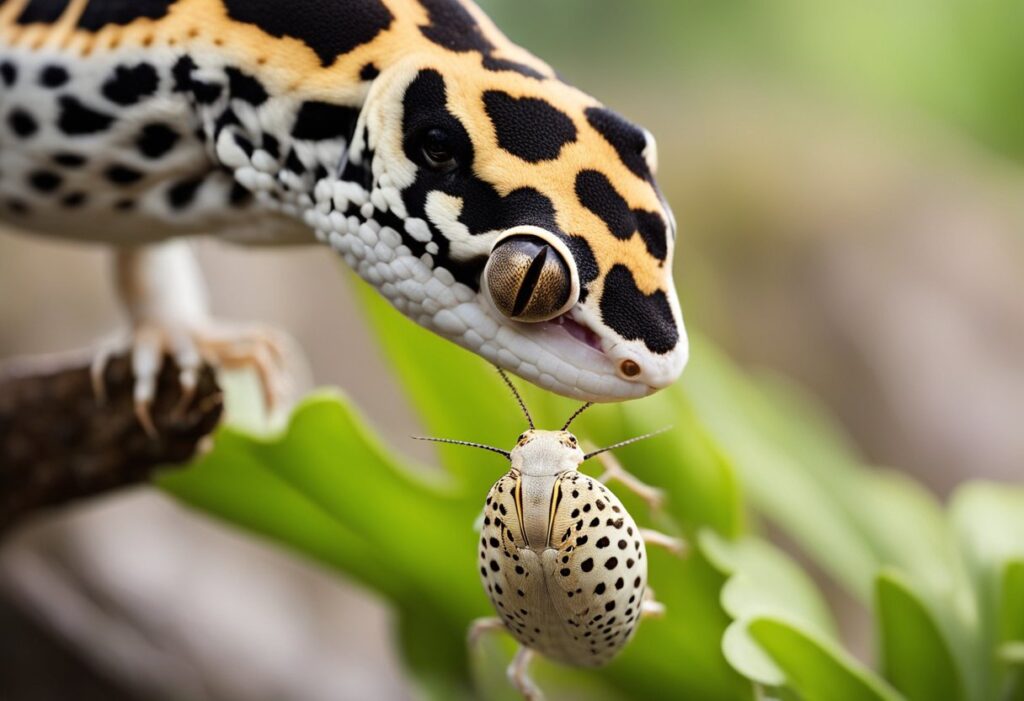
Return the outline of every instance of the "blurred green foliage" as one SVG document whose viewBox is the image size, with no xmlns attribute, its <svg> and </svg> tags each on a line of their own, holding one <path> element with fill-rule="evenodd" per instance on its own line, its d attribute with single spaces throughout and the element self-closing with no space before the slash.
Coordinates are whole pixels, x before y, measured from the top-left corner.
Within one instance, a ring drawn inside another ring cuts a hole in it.
<svg viewBox="0 0 1024 701">
<path fill-rule="evenodd" d="M 695 546 L 686 560 L 650 551 L 650 583 L 669 610 L 664 620 L 644 621 L 629 648 L 605 670 L 579 671 L 540 662 L 535 675 L 551 699 L 623 700 L 674 697 L 712 701 L 745 699 L 1010 701 L 1024 698 L 1024 491 L 987 485 L 966 486 L 955 496 L 948 516 L 924 490 L 895 473 L 865 468 L 812 402 L 778 379 L 751 379 L 699 339 L 684 383 L 642 401 L 595 407 L 574 425 L 582 439 L 603 445 L 668 424 L 674 431 L 620 450 L 623 463 L 641 479 L 666 490 L 666 512 L 652 515 L 633 495 L 620 494 L 637 521 L 686 536 Z M 188 504 L 331 567 L 387 600 L 395 611 L 396 637 L 410 671 L 429 698 L 515 699 L 502 673 L 514 650 L 508 635 L 491 636 L 473 651 L 464 642 L 469 623 L 490 611 L 476 571 L 476 520 L 489 487 L 508 467 L 499 456 L 440 445 L 441 473 L 403 458 L 404 437 L 382 442 L 341 394 L 324 391 L 304 401 L 281 436 L 259 437 L 237 427 L 220 430 L 214 450 L 185 471 L 165 475 L 161 485 Z M 429 434 L 507 446 L 524 427 L 518 409 L 492 369 L 479 359 L 414 326 L 360 285 L 367 315 Z M 756 534 L 759 520 L 768 519 L 843 588 L 875 614 L 879 646 L 879 672 L 845 652 L 831 612 L 812 579 L 784 553 Z M 541 427 L 557 425 L 576 407 L 572 402 L 523 386 L 524 395 Z M 755 517 L 752 528 L 742 494 Z"/>
<path fill-rule="evenodd" d="M 819 95 L 853 101 L 869 110 L 924 111 L 938 121 L 958 126 L 986 145 L 1019 158 L 1024 157 L 1024 81 L 1019 79 L 1024 60 L 1024 5 L 1014 0 L 921 0 L 850 2 L 815 2 L 811 0 L 740 0 L 736 2 L 701 2 L 697 0 L 646 0 L 636 3 L 607 0 L 481 0 L 481 4 L 511 38 L 535 51 L 583 87 L 605 96 L 607 83 L 628 82 L 648 94 L 680 91 L 689 81 L 737 79 L 747 83 L 792 85 Z"/>
</svg>

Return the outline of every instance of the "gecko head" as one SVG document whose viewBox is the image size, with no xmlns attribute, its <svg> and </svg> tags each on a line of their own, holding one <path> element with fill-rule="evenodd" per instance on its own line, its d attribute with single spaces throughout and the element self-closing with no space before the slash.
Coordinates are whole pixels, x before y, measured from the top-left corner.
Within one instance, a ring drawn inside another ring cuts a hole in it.
<svg viewBox="0 0 1024 701">
<path fill-rule="evenodd" d="M 343 251 L 360 273 L 412 319 L 524 378 L 563 395 L 595 401 L 615 401 L 647 395 L 676 381 L 687 360 L 688 344 L 671 275 L 676 224 L 655 183 L 656 149 L 653 137 L 579 91 L 559 81 L 543 63 L 505 63 L 489 70 L 478 54 L 415 54 L 383 70 L 371 87 L 354 135 L 343 179 L 362 181 L 369 201 L 359 207 L 364 237 Z"/>
</svg>

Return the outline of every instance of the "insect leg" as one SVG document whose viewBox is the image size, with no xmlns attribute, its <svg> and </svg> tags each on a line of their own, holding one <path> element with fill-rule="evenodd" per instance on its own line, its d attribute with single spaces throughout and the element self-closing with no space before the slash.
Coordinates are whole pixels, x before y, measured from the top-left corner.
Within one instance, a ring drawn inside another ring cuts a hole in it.
<svg viewBox="0 0 1024 701">
<path fill-rule="evenodd" d="M 640 533 L 646 545 L 651 545 L 663 548 L 673 555 L 682 556 L 687 552 L 687 544 L 685 540 L 667 535 L 658 531 L 649 529 L 641 528 Z"/>
<path fill-rule="evenodd" d="M 503 630 L 505 626 L 504 622 L 498 617 L 483 617 L 473 621 L 469 629 L 467 638 L 468 643 L 471 647 L 476 645 L 482 636 L 493 631 Z"/>
<path fill-rule="evenodd" d="M 662 507 L 664 500 L 664 495 L 662 491 L 641 481 L 625 470 L 616 458 L 610 453 L 602 453 L 596 457 L 605 468 L 605 472 L 599 477 L 600 481 L 606 483 L 615 480 L 647 502 L 652 510 L 658 510 Z"/>
<path fill-rule="evenodd" d="M 530 677 L 528 668 L 532 660 L 534 653 L 532 649 L 521 645 L 507 669 L 507 675 L 510 682 L 523 696 L 526 701 L 543 701 L 543 694 Z"/>
<path fill-rule="evenodd" d="M 641 615 L 641 619 L 650 618 L 660 619 L 665 616 L 666 610 L 665 605 L 655 600 L 655 595 L 652 589 L 648 587 L 645 591 L 642 599 L 640 611 Z"/>
</svg>

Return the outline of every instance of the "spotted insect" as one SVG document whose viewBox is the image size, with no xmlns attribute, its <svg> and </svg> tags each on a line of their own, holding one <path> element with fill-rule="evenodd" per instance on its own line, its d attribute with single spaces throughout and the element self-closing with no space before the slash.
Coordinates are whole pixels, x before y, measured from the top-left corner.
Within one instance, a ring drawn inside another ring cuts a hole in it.
<svg viewBox="0 0 1024 701">
<path fill-rule="evenodd" d="M 529 676 L 528 667 L 534 653 L 571 666 L 600 667 L 612 660 L 632 638 L 642 617 L 664 613 L 647 585 L 647 544 L 655 544 L 681 554 L 684 549 L 683 541 L 638 526 L 619 500 L 603 483 L 614 478 L 655 506 L 660 503 L 661 493 L 627 473 L 607 451 L 656 435 L 648 434 L 585 454 L 577 439 L 568 429 L 574 419 L 592 404 L 583 404 L 558 431 L 536 429 L 527 407 L 505 373 L 501 376 L 515 395 L 530 425 L 510 451 L 471 442 L 433 438 L 427 440 L 487 449 L 507 457 L 511 469 L 494 483 L 485 501 L 478 556 L 481 581 L 499 617 L 476 620 L 470 631 L 471 645 L 486 631 L 505 628 L 521 645 L 507 672 L 511 682 L 528 699 L 542 699 L 541 692 Z M 597 480 L 577 470 L 584 461 L 600 455 L 607 472 Z"/>
</svg>

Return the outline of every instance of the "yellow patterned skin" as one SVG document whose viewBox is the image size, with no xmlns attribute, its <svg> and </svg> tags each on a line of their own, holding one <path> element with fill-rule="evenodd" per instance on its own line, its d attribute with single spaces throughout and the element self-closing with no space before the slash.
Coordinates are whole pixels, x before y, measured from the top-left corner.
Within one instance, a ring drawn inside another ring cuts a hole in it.
<svg viewBox="0 0 1024 701">
<path fill-rule="evenodd" d="M 656 149 L 653 137 L 558 78 L 549 66 L 508 40 L 474 4 L 457 0 L 137 0 L 4 0 L 0 13 L 0 218 L 39 233 L 132 246 L 202 232 L 258 243 L 323 241 L 410 319 L 539 385 L 569 396 L 604 402 L 639 397 L 672 384 L 686 364 L 688 344 L 671 275 L 676 226 L 670 210 L 655 183 Z"/>
</svg>

